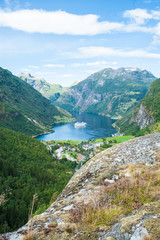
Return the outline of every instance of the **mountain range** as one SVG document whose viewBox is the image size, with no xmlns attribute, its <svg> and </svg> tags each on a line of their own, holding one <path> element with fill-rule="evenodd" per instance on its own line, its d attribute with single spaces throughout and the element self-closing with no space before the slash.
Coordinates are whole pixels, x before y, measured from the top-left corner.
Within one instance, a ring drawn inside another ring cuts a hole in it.
<svg viewBox="0 0 160 240">
<path fill-rule="evenodd" d="M 100 114 L 109 116 L 116 119 L 120 118 L 133 109 L 133 108 L 145 95 L 148 90 L 150 85 L 152 81 L 156 79 L 154 75 L 146 70 L 142 70 L 138 68 L 120 68 L 116 69 L 106 68 L 89 76 L 89 77 L 84 80 L 77 83 L 70 87 L 65 89 L 61 86 L 53 85 L 49 84 L 43 79 L 38 79 L 34 77 L 29 74 L 23 74 L 19 75 L 22 79 L 31 85 L 37 90 L 41 92 L 44 96 L 51 100 L 54 104 L 70 112 L 84 112 Z"/>
<path fill-rule="evenodd" d="M 145 95 L 152 81 L 155 80 L 155 76 L 151 73 L 146 70 L 141 70 L 137 68 L 121 68 L 115 69 L 107 68 L 91 75 L 86 79 L 80 82 L 76 85 L 69 88 L 56 100 L 55 104 L 69 111 L 84 112 L 92 113 L 101 114 L 109 116 L 113 118 L 119 118 L 123 116 L 137 104 Z"/>
<path fill-rule="evenodd" d="M 0 232 L 6 234 L 0 235 L 0 239 L 16 240 L 29 239 L 69 240 L 73 239 L 86 240 L 90 239 L 109 240 L 151 240 L 160 240 L 160 205 L 159 201 L 160 169 L 160 134 L 156 133 L 134 139 L 114 146 L 96 155 L 81 167 L 70 180 L 74 170 L 74 163 L 63 159 L 59 161 L 53 157 L 53 152 L 57 145 L 50 142 L 44 144 L 21 132 L 31 135 L 39 134 L 49 130 L 52 125 L 58 121 L 67 121 L 72 120 L 72 116 L 67 111 L 55 106 L 38 91 L 44 90 L 43 95 L 47 92 L 45 87 L 47 82 L 28 75 L 31 80 L 27 83 L 7 70 L 0 68 L 0 213 Z M 70 111 L 98 113 L 121 119 L 115 123 L 124 134 L 130 133 L 134 135 L 150 133 L 152 131 L 160 131 L 160 79 L 156 80 L 152 73 L 135 68 L 120 68 L 118 69 L 105 69 L 90 76 L 86 80 L 82 81 L 60 93 L 58 88 L 59 94 L 53 96 L 52 101 Z M 36 215 L 25 225 L 13 233 L 9 232 L 16 229 L 26 223 L 31 202 Z M 51 202 L 53 204 L 45 211 Z M 107 144 L 107 139 L 102 140 Z"/>
</svg>

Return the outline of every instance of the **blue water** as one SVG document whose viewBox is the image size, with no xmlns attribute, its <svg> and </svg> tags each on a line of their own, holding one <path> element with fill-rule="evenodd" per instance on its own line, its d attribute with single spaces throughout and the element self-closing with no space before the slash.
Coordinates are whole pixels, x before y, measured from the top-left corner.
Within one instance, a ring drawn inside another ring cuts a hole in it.
<svg viewBox="0 0 160 240">
<path fill-rule="evenodd" d="M 76 118 L 76 122 L 85 122 L 87 123 L 86 127 L 82 128 L 75 128 L 74 125 L 75 122 L 67 123 L 58 125 L 53 128 L 55 132 L 53 133 L 42 135 L 36 139 L 48 141 L 53 140 L 87 140 L 96 138 L 107 137 L 112 134 L 116 132 L 112 125 L 114 121 L 108 117 L 103 116 L 94 114 L 82 113 L 80 114 L 76 113 L 72 113 L 72 115 Z"/>
</svg>

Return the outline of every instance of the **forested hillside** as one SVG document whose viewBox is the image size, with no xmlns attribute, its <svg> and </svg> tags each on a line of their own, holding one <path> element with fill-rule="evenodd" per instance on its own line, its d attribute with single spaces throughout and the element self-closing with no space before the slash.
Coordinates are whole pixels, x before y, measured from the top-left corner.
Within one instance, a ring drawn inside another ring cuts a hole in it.
<svg viewBox="0 0 160 240">
<path fill-rule="evenodd" d="M 37 91 L 31 86 L 19 78 L 15 76 L 7 70 L 0 68 L 0 125 L 14 130 L 26 133 L 32 135 L 40 134 L 49 130 L 55 122 L 60 121 L 66 121 L 71 120 L 72 116 L 67 112 L 54 106 L 49 100 L 44 97 Z"/>
<path fill-rule="evenodd" d="M 47 150 L 46 146 L 37 140 L 30 137 L 30 136 L 0 127 L 0 232 L 2 233 L 14 230 L 21 226 L 27 222 L 31 206 L 33 195 L 37 193 L 37 198 L 35 202 L 34 213 L 37 209 L 39 213 L 44 210 L 48 205 L 51 199 L 54 200 L 57 195 L 61 192 L 73 174 L 75 165 L 74 163 L 66 160 L 59 161 L 53 158 L 49 151 Z"/>
</svg>

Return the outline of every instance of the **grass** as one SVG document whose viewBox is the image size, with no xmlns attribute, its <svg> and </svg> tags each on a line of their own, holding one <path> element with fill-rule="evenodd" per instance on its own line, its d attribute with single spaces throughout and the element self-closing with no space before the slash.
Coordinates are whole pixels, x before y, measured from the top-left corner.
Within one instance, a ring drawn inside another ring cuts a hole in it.
<svg viewBox="0 0 160 240">
<path fill-rule="evenodd" d="M 77 145 L 81 143 L 83 141 L 79 140 L 55 140 L 51 141 L 47 141 L 47 144 L 51 144 L 55 143 L 58 144 L 59 143 L 64 144 Z"/>
<path fill-rule="evenodd" d="M 128 136 L 124 136 L 114 137 L 107 138 L 108 141 L 112 140 L 116 140 L 118 142 L 116 143 L 121 143 L 129 140 L 134 138 L 134 136 L 130 136 L 132 135 Z"/>
<path fill-rule="evenodd" d="M 105 141 L 109 141 L 116 140 L 116 143 L 121 143 L 129 140 L 134 138 L 134 136 L 130 136 L 132 135 L 128 136 L 124 136 L 112 137 L 104 138 L 100 138 L 93 140 L 94 143 L 103 142 L 105 139 Z"/>
<path fill-rule="evenodd" d="M 72 158 L 77 159 L 78 156 L 76 152 L 67 152 Z"/>
<path fill-rule="evenodd" d="M 102 186 L 102 190 L 100 193 L 96 193 L 92 200 L 88 205 L 83 202 L 76 204 L 71 212 L 71 216 L 70 218 L 72 222 L 78 223 L 80 230 L 85 230 L 94 231 L 99 227 L 103 225 L 110 226 L 116 222 L 121 218 L 129 214 L 134 210 L 139 208 L 146 203 L 149 203 L 156 199 L 155 194 L 160 184 L 160 179 L 159 174 L 157 174 L 156 170 L 146 166 L 142 166 L 140 171 L 136 171 L 130 168 L 131 177 L 127 177 L 123 176 L 120 180 L 106 186 Z"/>
</svg>

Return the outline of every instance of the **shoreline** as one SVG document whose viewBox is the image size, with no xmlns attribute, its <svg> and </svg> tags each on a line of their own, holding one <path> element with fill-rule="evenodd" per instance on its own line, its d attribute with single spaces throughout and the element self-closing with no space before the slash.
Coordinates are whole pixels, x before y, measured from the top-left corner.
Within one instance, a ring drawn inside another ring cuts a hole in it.
<svg viewBox="0 0 160 240">
<path fill-rule="evenodd" d="M 74 118 L 70 118 L 72 119 L 68 119 L 68 121 L 57 121 L 51 125 L 53 126 L 47 130 L 49 131 L 43 131 L 45 132 L 35 135 L 33 135 L 32 138 L 37 138 L 43 135 L 49 134 L 55 132 L 55 130 L 53 130 L 54 126 L 56 125 L 63 124 L 76 121 L 76 119 Z"/>
</svg>

